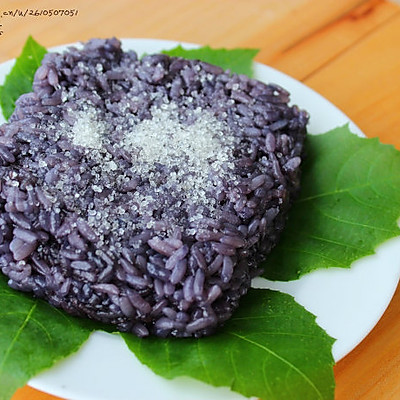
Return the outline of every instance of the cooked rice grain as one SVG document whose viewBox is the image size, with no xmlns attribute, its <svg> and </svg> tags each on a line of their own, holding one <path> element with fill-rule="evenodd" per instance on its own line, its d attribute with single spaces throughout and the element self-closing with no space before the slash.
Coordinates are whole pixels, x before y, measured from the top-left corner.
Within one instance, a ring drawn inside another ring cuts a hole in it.
<svg viewBox="0 0 400 400">
<path fill-rule="evenodd" d="M 299 171 L 308 115 L 296 107 L 288 105 L 289 94 L 278 85 L 268 85 L 242 75 L 233 74 L 203 62 L 170 57 L 162 54 L 148 55 L 139 60 L 135 52 L 122 50 L 118 39 L 93 39 L 79 49 L 72 47 L 62 54 L 48 53 L 36 73 L 32 92 L 21 96 L 8 123 L 0 127 L 0 266 L 12 288 L 29 292 L 70 313 L 113 324 L 120 330 L 143 336 L 150 334 L 179 337 L 208 335 L 231 316 L 249 287 L 251 279 L 260 273 L 257 266 L 276 243 L 283 228 L 289 206 L 299 187 Z"/>
</svg>

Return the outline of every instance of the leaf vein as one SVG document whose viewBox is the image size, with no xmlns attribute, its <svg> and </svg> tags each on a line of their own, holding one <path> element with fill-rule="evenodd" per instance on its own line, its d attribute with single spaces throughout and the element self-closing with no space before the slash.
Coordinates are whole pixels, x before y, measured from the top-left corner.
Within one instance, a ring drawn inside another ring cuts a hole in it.
<svg viewBox="0 0 400 400">
<path fill-rule="evenodd" d="M 351 153 L 341 164 L 336 176 L 336 187 L 338 187 L 341 179 L 342 175 L 346 175 L 346 171 L 348 163 L 352 163 L 355 158 L 357 162 L 358 161 L 361 154 L 365 151 L 365 147 L 363 146 L 359 146 L 356 150 L 351 152 Z M 369 142 L 364 142 L 365 144 Z"/>
<path fill-rule="evenodd" d="M 268 335 L 275 336 L 292 336 L 299 337 L 310 338 L 314 339 L 319 337 L 316 335 L 305 334 L 292 332 L 285 332 L 269 331 L 265 331 L 261 330 L 256 332 L 258 334 Z"/>
<path fill-rule="evenodd" d="M 315 195 L 311 195 L 304 197 L 299 198 L 295 203 L 302 203 L 315 200 L 318 199 L 331 196 L 334 196 L 338 194 L 347 193 L 351 190 L 363 188 L 369 186 L 369 184 L 362 184 L 364 185 L 360 185 L 349 188 L 339 189 L 327 192 L 321 193 Z"/>
<path fill-rule="evenodd" d="M 357 203 L 365 207 L 374 209 L 380 211 L 378 212 L 382 212 L 382 207 L 368 203 L 364 201 L 363 201 L 358 197 L 351 191 L 348 192 L 349 196 Z M 377 197 L 381 198 L 382 196 L 375 192 L 375 193 L 377 196 Z M 369 188 L 374 191 L 372 188 L 372 187 Z"/>
<path fill-rule="evenodd" d="M 268 370 L 267 365 L 267 361 L 265 358 L 263 361 L 263 368 L 262 366 L 263 372 L 263 377 L 264 383 L 266 388 L 270 394 L 271 398 L 275 398 L 274 393 L 272 389 L 269 381 L 267 378 L 267 374 Z"/>
<path fill-rule="evenodd" d="M 233 371 L 234 377 L 232 381 L 232 388 L 236 386 L 237 388 L 237 386 L 240 381 L 240 375 L 236 367 L 236 363 L 234 362 L 233 351 L 231 350 L 229 355 L 230 361 L 232 365 L 232 369 Z"/>
<path fill-rule="evenodd" d="M 348 265 L 347 264 L 336 259 L 326 256 L 328 255 L 318 253 L 313 251 L 296 248 L 288 247 L 289 246 L 280 245 L 280 250 L 290 251 L 293 252 L 297 252 L 301 254 L 306 254 L 317 257 L 318 258 L 327 260 L 340 266 L 347 269 Z"/>
<path fill-rule="evenodd" d="M 6 350 L 0 365 L 0 374 L 1 374 L 4 368 L 6 362 L 15 344 L 25 328 L 31 318 L 31 317 L 37 306 L 37 300 L 32 306 L 26 315 L 26 316 L 20 327 L 18 329 L 10 344 Z"/>
<path fill-rule="evenodd" d="M 364 248 L 360 246 L 356 246 L 349 243 L 345 243 L 322 237 L 308 234 L 307 237 L 314 239 L 318 241 L 325 242 L 330 244 L 334 244 L 339 246 L 344 247 L 350 248 L 356 250 L 369 250 L 366 248 Z"/>
<path fill-rule="evenodd" d="M 46 328 L 40 321 L 35 318 L 32 317 L 31 321 L 37 324 L 38 327 L 44 332 L 47 337 L 49 342 L 52 343 L 54 342 L 52 337 L 49 332 Z"/>
<path fill-rule="evenodd" d="M 360 223 L 353 221 L 347 220 L 337 217 L 331 215 L 320 209 L 321 214 L 327 218 L 338 222 L 354 226 L 357 226 L 369 229 L 383 231 L 381 232 L 393 233 L 391 230 L 376 226 L 369 225 L 365 223 Z"/>
<path fill-rule="evenodd" d="M 310 386 L 317 394 L 320 399 L 324 399 L 322 394 L 308 376 L 298 368 L 287 360 L 278 354 L 267 347 L 262 345 L 262 344 L 255 342 L 250 339 L 240 335 L 234 332 L 230 332 L 229 334 L 233 335 L 246 342 L 247 342 L 252 345 L 260 348 L 268 353 L 292 369 L 302 377 Z"/>
<path fill-rule="evenodd" d="M 197 344 L 196 348 L 201 365 L 205 373 L 206 378 L 207 376 L 207 381 L 212 384 L 213 382 L 213 380 L 212 380 L 208 369 L 205 364 L 204 359 L 202 355 L 202 353 L 200 349 L 200 340 L 197 340 L 196 344 Z"/>
</svg>

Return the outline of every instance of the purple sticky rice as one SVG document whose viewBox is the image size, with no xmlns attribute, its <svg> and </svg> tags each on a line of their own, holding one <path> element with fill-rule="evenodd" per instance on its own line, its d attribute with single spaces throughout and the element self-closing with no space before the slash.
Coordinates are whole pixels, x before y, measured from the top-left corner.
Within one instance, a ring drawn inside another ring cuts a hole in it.
<svg viewBox="0 0 400 400">
<path fill-rule="evenodd" d="M 48 53 L 36 73 L 32 92 L 21 96 L 9 121 L 0 127 L 0 266 L 11 288 L 32 293 L 69 313 L 116 325 L 118 330 L 145 336 L 150 335 L 183 337 L 208 335 L 229 318 L 250 286 L 251 279 L 261 273 L 258 266 L 276 243 L 284 226 L 290 204 L 299 189 L 300 168 L 308 114 L 289 104 L 289 94 L 278 85 L 262 83 L 203 62 L 172 57 L 162 54 L 148 55 L 139 60 L 135 52 L 122 50 L 120 42 L 115 39 L 92 39 L 80 48 L 72 47 L 63 53 Z"/>
</svg>

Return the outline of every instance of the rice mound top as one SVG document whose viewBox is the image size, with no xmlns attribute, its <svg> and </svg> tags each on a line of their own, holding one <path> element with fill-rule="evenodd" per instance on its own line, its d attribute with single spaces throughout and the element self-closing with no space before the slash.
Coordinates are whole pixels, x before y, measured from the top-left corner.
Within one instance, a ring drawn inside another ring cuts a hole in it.
<svg viewBox="0 0 400 400">
<path fill-rule="evenodd" d="M 276 243 L 283 228 L 289 206 L 299 187 L 299 172 L 308 114 L 289 104 L 289 94 L 277 85 L 263 83 L 203 62 L 172 57 L 162 54 L 148 55 L 139 60 L 135 52 L 122 50 L 120 41 L 114 39 L 92 39 L 79 48 L 71 47 L 63 53 L 47 53 L 35 75 L 32 92 L 21 96 L 8 123 L 0 126 L 0 266 L 12 288 L 29 292 L 70 313 L 117 325 L 117 329 L 145 336 L 149 335 L 187 337 L 208 335 L 229 318 L 250 286 L 250 280 L 261 272 L 257 266 Z"/>
</svg>

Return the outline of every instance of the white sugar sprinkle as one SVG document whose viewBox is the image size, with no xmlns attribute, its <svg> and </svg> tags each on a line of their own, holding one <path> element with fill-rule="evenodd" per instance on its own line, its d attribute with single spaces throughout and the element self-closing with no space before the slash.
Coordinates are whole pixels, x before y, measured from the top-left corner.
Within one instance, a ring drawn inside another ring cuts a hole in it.
<svg viewBox="0 0 400 400">
<path fill-rule="evenodd" d="M 151 110 L 152 118 L 140 122 L 129 132 L 125 135 L 124 146 L 132 153 L 137 173 L 143 178 L 147 177 L 156 194 L 169 193 L 175 197 L 175 205 L 179 200 L 183 200 L 186 206 L 205 206 L 213 212 L 216 205 L 212 193 L 221 178 L 227 178 L 233 168 L 233 159 L 232 150 L 234 139 L 227 125 L 219 120 L 210 112 L 199 108 L 189 112 L 187 117 L 193 120 L 189 123 L 180 120 L 176 104 L 170 103 Z M 152 198 L 143 199 L 138 192 L 137 196 L 142 212 L 150 211 L 152 204 L 158 199 Z"/>
<path fill-rule="evenodd" d="M 75 145 L 81 146 L 94 149 L 98 149 L 102 147 L 102 137 L 105 135 L 107 128 L 106 124 L 102 121 L 98 119 L 96 111 L 93 107 L 86 107 L 86 109 L 82 111 L 76 112 L 74 116 L 76 120 L 72 127 L 73 143 Z"/>
<path fill-rule="evenodd" d="M 233 176 L 234 162 L 232 151 L 236 140 L 227 124 L 217 119 L 211 111 L 200 109 L 178 109 L 177 104 L 164 101 L 159 106 L 150 109 L 150 119 L 139 120 L 134 114 L 127 114 L 121 122 L 124 128 L 118 130 L 121 140 L 110 137 L 117 131 L 110 128 L 94 107 L 86 104 L 78 111 L 70 110 L 69 116 L 74 123 L 65 125 L 64 133 L 75 145 L 83 147 L 83 155 L 91 162 L 91 184 L 88 188 L 92 190 L 97 213 L 90 213 L 88 220 L 89 224 L 102 238 L 112 230 L 119 235 L 137 228 L 156 228 L 157 220 L 163 220 L 171 230 L 178 227 L 190 234 L 191 224 L 196 224 L 205 213 L 209 217 L 217 217 L 217 208 L 216 193 L 222 189 L 223 182 L 229 182 Z M 65 200 L 69 199 L 72 188 L 68 177 L 61 177 L 56 188 L 65 193 Z M 132 167 L 121 164 L 122 160 L 121 156 L 114 157 L 113 153 L 120 154 L 124 152 Z M 75 193 L 74 208 L 77 213 L 81 213 L 79 198 Z M 86 172 L 81 171 L 75 177 L 74 182 L 82 181 L 79 175 Z M 127 195 L 122 194 L 121 188 L 127 185 Z M 125 206 L 114 206 L 115 202 Z M 188 222 L 186 215 L 192 215 Z"/>
</svg>

